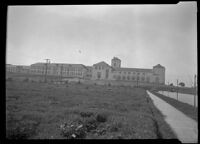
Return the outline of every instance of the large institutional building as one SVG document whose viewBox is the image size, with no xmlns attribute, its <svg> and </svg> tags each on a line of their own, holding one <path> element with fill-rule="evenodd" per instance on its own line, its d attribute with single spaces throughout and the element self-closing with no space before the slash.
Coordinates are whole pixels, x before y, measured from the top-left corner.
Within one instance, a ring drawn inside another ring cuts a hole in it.
<svg viewBox="0 0 200 144">
<path fill-rule="evenodd" d="M 23 73 L 41 75 L 45 75 L 45 74 L 54 76 L 58 76 L 66 79 L 69 78 L 78 78 L 84 80 L 92 80 L 96 81 L 100 80 L 111 81 L 124 81 L 136 83 L 136 82 L 152 84 L 165 84 L 165 67 L 164 67 L 159 64 L 155 66 L 151 69 L 128 68 L 121 67 L 121 61 L 119 58 L 115 57 L 111 60 L 111 65 L 110 65 L 103 61 L 95 64 L 92 66 L 86 66 L 82 64 L 75 64 L 53 63 L 36 63 L 29 66 L 19 66 L 7 64 L 5 69 L 9 72 Z"/>
</svg>

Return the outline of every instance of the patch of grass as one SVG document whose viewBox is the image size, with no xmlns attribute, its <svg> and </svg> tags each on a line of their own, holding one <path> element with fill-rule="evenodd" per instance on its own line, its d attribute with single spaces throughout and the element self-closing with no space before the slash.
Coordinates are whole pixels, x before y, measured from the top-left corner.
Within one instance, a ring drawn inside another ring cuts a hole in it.
<svg viewBox="0 0 200 144">
<path fill-rule="evenodd" d="M 32 119 L 32 120 L 25 117 L 24 117 L 19 120 L 11 118 L 7 120 L 6 129 L 6 138 L 11 139 L 27 139 L 36 134 L 36 131 L 38 126 L 40 122 L 41 121 L 39 121 Z"/>
<path fill-rule="evenodd" d="M 25 138 L 46 139 L 53 138 L 57 139 L 74 138 L 84 138 L 89 139 L 93 138 L 104 139 L 122 138 L 126 139 L 133 138 L 133 139 L 158 138 L 157 131 L 168 133 L 170 128 L 165 122 L 162 115 L 158 113 L 151 102 L 151 99 L 147 100 L 147 95 L 145 90 L 140 88 L 109 86 L 109 90 L 107 87 L 98 85 L 87 85 L 88 89 L 84 84 L 79 85 L 71 83 L 67 89 L 65 85 L 57 85 L 45 83 L 25 83 L 21 81 L 6 81 L 6 99 L 10 99 L 12 97 L 18 96 L 17 100 L 12 99 L 6 102 L 6 106 L 7 126 L 10 127 L 17 122 L 14 120 L 23 121 L 34 121 L 38 123 L 35 133 L 27 132 L 24 133 L 31 133 Z M 171 133 L 168 136 L 162 133 L 162 138 L 174 138 Z M 61 124 L 65 124 L 65 129 L 60 128 Z M 9 118 L 11 113 L 14 118 Z M 18 111 L 13 111 L 13 109 L 18 109 Z M 76 130 L 79 126 L 80 130 Z M 149 108 L 152 107 L 152 112 Z M 157 128 L 155 123 L 155 122 L 157 122 Z M 16 131 L 12 129 L 11 131 Z"/>
</svg>

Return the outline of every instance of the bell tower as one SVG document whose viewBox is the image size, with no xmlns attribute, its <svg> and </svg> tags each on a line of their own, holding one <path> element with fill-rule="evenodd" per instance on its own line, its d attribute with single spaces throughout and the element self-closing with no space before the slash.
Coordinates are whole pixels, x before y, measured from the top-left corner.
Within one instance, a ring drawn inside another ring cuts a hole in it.
<svg viewBox="0 0 200 144">
<path fill-rule="evenodd" d="M 111 60 L 111 66 L 115 68 L 120 68 L 121 66 L 121 60 L 119 58 L 115 57 Z"/>
</svg>

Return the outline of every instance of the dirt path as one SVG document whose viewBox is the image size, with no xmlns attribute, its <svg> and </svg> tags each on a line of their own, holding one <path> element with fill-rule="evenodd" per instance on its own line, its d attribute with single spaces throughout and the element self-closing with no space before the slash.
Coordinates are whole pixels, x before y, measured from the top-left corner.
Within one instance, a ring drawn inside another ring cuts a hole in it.
<svg viewBox="0 0 200 144">
<path fill-rule="evenodd" d="M 148 94 L 153 101 L 154 105 L 160 110 L 165 117 L 166 122 L 168 123 L 176 134 L 179 140 L 184 143 L 197 143 L 197 139 L 198 131 L 197 122 L 192 119 L 188 117 L 184 114 L 178 110 L 161 99 L 154 95 L 148 91 L 147 92 Z"/>
</svg>

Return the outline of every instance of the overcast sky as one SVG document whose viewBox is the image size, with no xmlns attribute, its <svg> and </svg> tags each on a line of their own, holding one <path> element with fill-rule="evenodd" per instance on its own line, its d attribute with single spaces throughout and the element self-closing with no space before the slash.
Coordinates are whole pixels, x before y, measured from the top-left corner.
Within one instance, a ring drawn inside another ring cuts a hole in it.
<svg viewBox="0 0 200 144">
<path fill-rule="evenodd" d="M 38 62 L 45 62 L 44 58 L 48 58 L 55 63 L 77 63 L 87 65 L 92 65 L 103 60 L 110 65 L 112 57 L 116 56 L 122 60 L 122 67 L 141 68 L 151 68 L 157 64 L 163 65 L 166 69 L 166 82 L 175 83 L 177 78 L 190 86 L 193 79 L 193 75 L 197 73 L 197 9 L 196 2 L 182 2 L 175 5 L 99 5 L 85 5 L 47 6 L 8 6 L 7 33 L 7 53 L 6 57 L 7 63 L 12 64 L 29 65 Z"/>
</svg>

